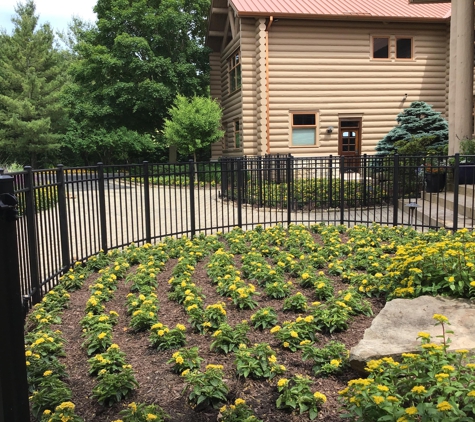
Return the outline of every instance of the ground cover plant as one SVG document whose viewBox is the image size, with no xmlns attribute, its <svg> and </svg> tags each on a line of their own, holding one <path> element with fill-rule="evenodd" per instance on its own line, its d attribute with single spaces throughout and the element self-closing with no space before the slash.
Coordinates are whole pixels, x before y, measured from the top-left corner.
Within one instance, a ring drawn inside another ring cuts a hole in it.
<svg viewBox="0 0 475 422">
<path fill-rule="evenodd" d="M 420 333 L 421 354 L 404 356 L 401 365 L 389 360 L 368 362 L 367 379 L 354 372 L 348 365 L 348 352 L 360 339 L 386 301 L 396 297 L 415 297 L 422 294 L 443 294 L 471 299 L 475 294 L 475 235 L 464 229 L 454 233 L 442 231 L 421 234 L 407 228 L 329 226 L 318 224 L 307 227 L 300 225 L 261 227 L 246 232 L 237 228 L 225 234 L 164 240 L 156 245 L 130 246 L 122 251 L 102 252 L 67 271 L 58 287 L 48 293 L 26 318 L 26 355 L 33 421 L 215 421 L 268 421 L 341 420 L 342 415 L 353 421 L 473 420 L 475 416 L 475 370 L 465 351 L 447 352 L 450 334 L 447 317 L 436 314 L 434 322 L 440 326 L 443 343 L 439 345 L 425 333 Z"/>
</svg>

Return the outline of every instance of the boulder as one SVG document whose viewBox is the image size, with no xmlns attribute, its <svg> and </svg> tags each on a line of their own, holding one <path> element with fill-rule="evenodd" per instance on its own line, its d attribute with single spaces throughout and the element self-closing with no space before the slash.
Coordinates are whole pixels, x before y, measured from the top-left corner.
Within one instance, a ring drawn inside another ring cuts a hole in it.
<svg viewBox="0 0 475 422">
<path fill-rule="evenodd" d="M 416 353 L 420 351 L 420 340 L 416 337 L 420 331 L 431 333 L 433 343 L 441 343 L 443 339 L 435 337 L 442 334 L 441 326 L 435 326 L 434 314 L 441 314 L 447 317 L 451 325 L 447 329 L 455 333 L 447 335 L 452 339 L 449 350 L 468 349 L 472 355 L 475 351 L 475 305 L 468 300 L 440 297 L 423 296 L 413 299 L 396 299 L 388 302 L 382 310 L 374 319 L 371 326 L 365 330 L 364 336 L 357 346 L 353 347 L 350 352 L 350 365 L 358 371 L 363 372 L 367 362 L 374 359 L 379 359 L 383 357 L 391 357 L 396 360 L 400 359 L 402 353 Z"/>
</svg>

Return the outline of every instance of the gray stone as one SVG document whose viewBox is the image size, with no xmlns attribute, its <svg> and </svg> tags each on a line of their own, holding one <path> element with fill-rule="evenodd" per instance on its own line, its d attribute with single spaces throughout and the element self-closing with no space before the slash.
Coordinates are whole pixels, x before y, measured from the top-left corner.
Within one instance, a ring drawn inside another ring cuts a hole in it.
<svg viewBox="0 0 475 422">
<path fill-rule="evenodd" d="M 353 368 L 364 373 L 364 368 L 369 360 L 391 357 L 396 360 L 400 359 L 402 353 L 416 353 L 420 351 L 420 342 L 417 338 L 418 333 L 422 331 L 431 333 L 433 343 L 441 343 L 443 339 L 435 337 L 442 334 L 441 326 L 435 326 L 434 314 L 441 314 L 447 317 L 451 325 L 446 327 L 455 333 L 448 335 L 452 341 L 448 350 L 468 349 L 472 355 L 475 351 L 475 305 L 468 300 L 440 297 L 423 296 L 413 299 L 396 299 L 388 302 L 382 310 L 374 319 L 371 326 L 365 331 L 364 336 L 357 346 L 353 347 L 350 352 L 350 363 Z"/>
</svg>

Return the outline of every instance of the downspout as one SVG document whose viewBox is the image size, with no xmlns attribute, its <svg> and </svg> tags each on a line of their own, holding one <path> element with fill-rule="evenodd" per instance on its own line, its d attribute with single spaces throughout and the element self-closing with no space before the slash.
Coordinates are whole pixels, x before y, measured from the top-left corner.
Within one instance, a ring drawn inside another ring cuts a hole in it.
<svg viewBox="0 0 475 422">
<path fill-rule="evenodd" d="M 271 27 L 274 20 L 273 16 L 270 16 L 268 23 L 266 27 L 266 57 L 265 61 L 266 69 L 266 154 L 270 154 L 270 100 L 269 77 L 269 31 Z"/>
</svg>

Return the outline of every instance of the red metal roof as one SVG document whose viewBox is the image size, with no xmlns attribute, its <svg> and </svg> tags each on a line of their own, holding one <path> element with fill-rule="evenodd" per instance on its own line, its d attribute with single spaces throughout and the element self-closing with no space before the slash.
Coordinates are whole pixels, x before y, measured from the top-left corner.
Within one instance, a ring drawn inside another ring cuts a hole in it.
<svg viewBox="0 0 475 422">
<path fill-rule="evenodd" d="M 256 16 L 264 15 L 281 16 L 297 15 L 302 18 L 305 14 L 308 18 L 316 17 L 361 17 L 401 19 L 445 19 L 450 17 L 451 3 L 419 4 L 409 4 L 408 0 L 229 0 L 231 4 L 240 16 Z"/>
</svg>

